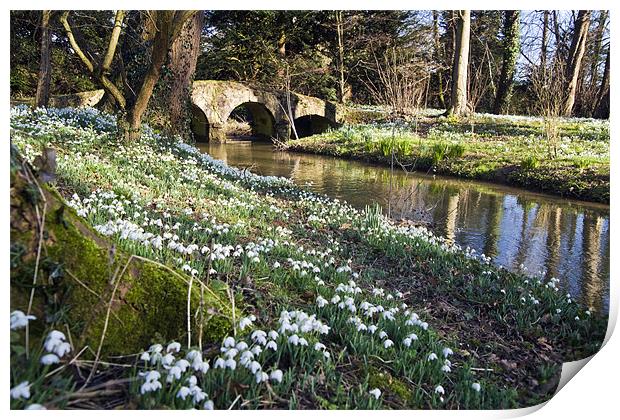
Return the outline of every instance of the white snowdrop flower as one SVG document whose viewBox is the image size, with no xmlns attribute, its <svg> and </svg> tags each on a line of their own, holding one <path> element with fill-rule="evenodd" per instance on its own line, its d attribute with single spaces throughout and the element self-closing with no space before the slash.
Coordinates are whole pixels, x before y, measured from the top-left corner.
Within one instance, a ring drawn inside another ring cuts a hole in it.
<svg viewBox="0 0 620 420">
<path fill-rule="evenodd" d="M 299 344 L 299 337 L 296 333 L 288 338 L 288 343 L 292 344 L 296 346 Z"/>
<path fill-rule="evenodd" d="M 279 335 L 276 331 L 272 330 L 268 333 L 268 335 L 272 340 L 276 340 L 279 336 Z"/>
<path fill-rule="evenodd" d="M 427 359 L 427 361 L 431 361 L 436 360 L 438 359 L 437 355 L 434 353 L 430 353 Z"/>
<path fill-rule="evenodd" d="M 394 344 L 392 340 L 388 339 L 383 342 L 384 349 L 385 347 L 386 349 L 390 347 Z"/>
<path fill-rule="evenodd" d="M 225 368 L 225 363 L 224 359 L 220 358 L 217 358 L 215 362 L 214 367 L 216 369 L 220 368 L 223 369 Z"/>
<path fill-rule="evenodd" d="M 149 392 L 153 392 L 157 390 L 162 388 L 162 383 L 157 380 L 153 380 L 155 381 L 148 381 L 143 384 L 142 385 L 140 389 L 141 394 L 145 395 L 144 394 Z"/>
<path fill-rule="evenodd" d="M 444 388 L 440 385 L 436 386 L 434 391 L 438 394 L 443 394 L 441 395 L 445 394 L 445 392 Z"/>
<path fill-rule="evenodd" d="M 149 352 L 154 353 L 159 353 L 163 350 L 163 346 L 160 344 L 154 344 L 149 348 Z"/>
<path fill-rule="evenodd" d="M 281 265 L 280 264 L 277 260 L 275 263 L 274 261 L 273 268 L 275 269 L 280 268 Z"/>
<path fill-rule="evenodd" d="M 215 269 L 211 268 L 209 271 L 209 274 L 217 274 L 217 271 Z"/>
<path fill-rule="evenodd" d="M 277 343 L 275 341 L 271 340 L 266 344 L 265 348 L 268 349 L 270 349 L 274 351 L 277 351 Z"/>
<path fill-rule="evenodd" d="M 174 365 L 181 369 L 181 372 L 185 372 L 189 366 L 189 362 L 187 360 L 183 359 L 179 359 Z"/>
<path fill-rule="evenodd" d="M 256 361 L 252 361 L 249 368 L 254 375 L 257 371 L 261 370 L 261 364 Z"/>
<path fill-rule="evenodd" d="M 30 320 L 34 320 L 37 318 L 33 315 L 25 315 L 21 310 L 15 310 L 10 315 L 10 329 L 15 330 L 26 327 Z"/>
<path fill-rule="evenodd" d="M 579 316 L 575 316 L 575 320 L 578 321 L 580 320 Z"/>
<path fill-rule="evenodd" d="M 204 405 L 203 408 L 206 410 L 214 410 L 214 402 L 211 400 L 207 400 Z"/>
<path fill-rule="evenodd" d="M 172 342 L 167 346 L 166 351 L 168 353 L 174 353 L 179 352 L 181 348 L 181 344 L 177 342 Z"/>
<path fill-rule="evenodd" d="M 384 338 L 388 337 L 388 335 L 385 331 L 381 330 L 383 331 L 380 331 L 379 336 L 380 339 L 384 339 Z"/>
<path fill-rule="evenodd" d="M 235 339 L 232 337 L 228 337 L 224 340 L 223 345 L 225 347 L 234 347 L 235 345 Z"/>
<path fill-rule="evenodd" d="M 269 377 L 271 381 L 275 381 L 279 383 L 281 383 L 283 379 L 283 374 L 282 370 L 278 369 L 276 370 L 271 372 L 270 376 Z"/>
<path fill-rule="evenodd" d="M 412 333 L 407 337 L 409 338 L 413 341 L 418 340 L 418 336 L 414 333 Z"/>
<path fill-rule="evenodd" d="M 47 354 L 43 356 L 42 356 L 40 360 L 40 362 L 44 365 L 58 364 L 60 361 L 59 357 L 55 354 Z"/>
<path fill-rule="evenodd" d="M 591 315 L 591 311 L 589 310 L 587 310 L 585 311 L 586 315 L 590 316 Z"/>
<path fill-rule="evenodd" d="M 262 348 L 259 346 L 253 346 L 250 351 L 256 356 L 260 355 L 261 351 L 262 353 Z"/>
<path fill-rule="evenodd" d="M 262 371 L 258 371 L 255 375 L 256 383 L 259 383 L 268 381 L 269 377 L 268 374 Z"/>
<path fill-rule="evenodd" d="M 375 388 L 371 390 L 370 389 L 369 394 L 370 394 L 376 398 L 374 399 L 379 399 L 382 393 L 381 392 L 378 388 Z"/>
<path fill-rule="evenodd" d="M 71 351 L 71 347 L 69 343 L 68 342 L 64 342 L 59 344 L 54 348 L 54 350 L 55 354 L 59 356 L 61 358 L 65 356 L 63 355 L 70 353 Z"/>
<path fill-rule="evenodd" d="M 191 361 L 195 359 L 193 358 L 200 357 L 202 358 L 202 355 L 200 351 L 196 350 L 192 350 L 188 352 L 186 356 L 187 360 L 189 360 Z"/>
<path fill-rule="evenodd" d="M 323 351 L 323 357 L 324 355 L 325 359 L 329 359 L 331 355 L 330 354 L 328 351 Z"/>
<path fill-rule="evenodd" d="M 306 339 L 302 337 L 299 340 L 299 345 L 302 346 L 308 346 L 308 343 Z"/>
<path fill-rule="evenodd" d="M 339 295 L 334 295 L 336 296 L 333 296 L 331 300 L 330 300 L 332 304 L 337 304 L 339 303 L 341 299 Z"/>
<path fill-rule="evenodd" d="M 10 391 L 11 398 L 16 399 L 29 399 L 30 397 L 30 385 L 28 381 L 24 381 L 12 388 Z"/>
<path fill-rule="evenodd" d="M 453 352 L 450 348 L 446 347 L 442 349 L 442 351 L 444 358 L 446 358 L 453 354 Z"/>
<path fill-rule="evenodd" d="M 206 394 L 203 390 L 196 386 L 189 389 L 193 397 L 193 403 L 196 404 L 200 403 L 203 400 L 207 397 L 207 392 Z"/>
<path fill-rule="evenodd" d="M 236 348 L 231 348 L 225 352 L 225 356 L 230 359 L 236 357 L 239 352 Z"/>
<path fill-rule="evenodd" d="M 426 331 L 428 328 L 429 324 L 427 322 L 423 322 L 420 324 L 419 325 L 422 329 Z"/>
<path fill-rule="evenodd" d="M 326 346 L 323 344 L 319 342 L 317 342 L 316 344 L 315 342 L 314 349 L 316 351 L 322 351 L 326 349 Z"/>
<path fill-rule="evenodd" d="M 237 369 L 236 368 L 236 361 L 233 359 L 227 359 L 225 362 L 225 366 L 230 369 L 233 370 Z"/>
<path fill-rule="evenodd" d="M 316 303 L 319 308 L 321 308 L 325 306 L 328 302 L 328 301 L 321 296 L 318 296 L 316 300 Z"/>
<path fill-rule="evenodd" d="M 47 410 L 46 407 L 40 404 L 38 404 L 34 403 L 36 404 L 31 404 L 26 407 L 25 410 Z"/>
<path fill-rule="evenodd" d="M 367 326 L 365 324 L 361 323 L 357 326 L 357 330 L 358 332 L 362 331 L 366 331 L 367 330 Z"/>
<path fill-rule="evenodd" d="M 185 400 L 190 394 L 190 390 L 188 387 L 184 386 L 182 386 L 179 390 L 176 395 L 176 398 L 180 398 L 183 400 Z"/>
<path fill-rule="evenodd" d="M 241 341 L 237 343 L 235 347 L 238 351 L 243 351 L 249 348 L 248 344 L 246 342 L 242 341 Z"/>
<path fill-rule="evenodd" d="M 209 370 L 210 366 L 208 361 L 205 361 L 196 366 L 193 366 L 193 367 L 195 371 L 199 371 L 204 374 Z"/>
<path fill-rule="evenodd" d="M 168 370 L 168 374 L 166 378 L 166 382 L 168 383 L 172 383 L 175 379 L 178 380 L 180 379 L 183 372 L 180 366 L 173 366 Z"/>
<path fill-rule="evenodd" d="M 474 391 L 479 392 L 481 391 L 481 387 L 480 383 L 472 383 L 471 387 Z"/>
<path fill-rule="evenodd" d="M 441 369 L 442 371 L 447 373 L 452 371 L 451 370 L 451 369 L 449 365 L 443 365 Z"/>
<path fill-rule="evenodd" d="M 143 352 L 141 355 L 140 360 L 144 361 L 148 361 L 150 360 L 150 356 L 148 352 Z"/>
<path fill-rule="evenodd" d="M 407 347 L 410 347 L 412 343 L 412 342 L 411 338 L 408 337 L 403 340 L 403 345 Z"/>
<path fill-rule="evenodd" d="M 244 317 L 246 318 L 242 318 L 239 322 L 239 329 L 242 330 L 243 330 L 252 325 L 253 322 L 252 321 L 249 317 Z"/>
<path fill-rule="evenodd" d="M 368 331 L 372 334 L 374 334 L 378 328 L 376 325 L 371 325 L 369 326 L 368 327 Z"/>
</svg>

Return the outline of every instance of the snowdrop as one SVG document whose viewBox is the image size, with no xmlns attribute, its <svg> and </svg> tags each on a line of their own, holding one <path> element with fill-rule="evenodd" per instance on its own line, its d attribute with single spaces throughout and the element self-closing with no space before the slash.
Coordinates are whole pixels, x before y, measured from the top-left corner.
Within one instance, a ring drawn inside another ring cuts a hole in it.
<svg viewBox="0 0 620 420">
<path fill-rule="evenodd" d="M 172 342 L 167 346 L 166 351 L 168 353 L 174 353 L 179 352 L 181 348 L 181 344 L 177 342 Z"/>
<path fill-rule="evenodd" d="M 453 352 L 450 348 L 446 347 L 442 349 L 442 351 L 444 358 L 446 358 L 453 354 Z"/>
<path fill-rule="evenodd" d="M 15 310 L 10 315 L 10 330 L 16 330 L 27 326 L 30 320 L 34 320 L 37 318 L 33 315 L 25 315 L 21 310 Z"/>
<path fill-rule="evenodd" d="M 382 393 L 381 392 L 378 388 L 375 388 L 370 391 L 369 390 L 369 395 L 370 394 L 376 398 L 374 399 L 379 399 Z"/>
<path fill-rule="evenodd" d="M 55 354 L 47 354 L 43 356 L 42 356 L 40 360 L 40 362 L 44 365 L 50 365 L 59 363 L 60 361 L 59 357 Z"/>
<path fill-rule="evenodd" d="M 16 399 L 29 399 L 30 397 L 30 385 L 28 381 L 24 381 L 12 388 L 10 391 L 11 398 Z"/>
<path fill-rule="evenodd" d="M 434 392 L 438 394 L 445 394 L 445 390 L 444 389 L 441 385 L 437 385 L 435 388 Z"/>
<path fill-rule="evenodd" d="M 283 379 L 283 374 L 282 370 L 278 369 L 276 370 L 271 372 L 269 379 L 276 382 L 281 383 Z"/>
<path fill-rule="evenodd" d="M 438 359 L 437 355 L 434 353 L 430 353 L 428 357 L 427 356 L 427 361 L 431 361 L 436 360 Z"/>
<path fill-rule="evenodd" d="M 481 387 L 480 383 L 472 383 L 471 387 L 474 391 L 479 392 L 481 391 Z"/>
<path fill-rule="evenodd" d="M 276 352 L 278 347 L 276 342 L 272 340 L 271 340 L 266 344 L 265 348 L 268 349 L 270 349 Z"/>
<path fill-rule="evenodd" d="M 46 410 L 46 407 L 40 404 L 38 404 L 34 403 L 36 404 L 31 404 L 26 407 L 25 410 Z"/>
</svg>

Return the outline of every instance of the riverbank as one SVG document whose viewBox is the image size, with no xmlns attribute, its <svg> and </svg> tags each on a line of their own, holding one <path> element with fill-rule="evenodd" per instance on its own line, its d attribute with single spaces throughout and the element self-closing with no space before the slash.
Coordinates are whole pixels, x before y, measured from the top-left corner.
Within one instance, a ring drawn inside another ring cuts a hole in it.
<svg viewBox="0 0 620 420">
<path fill-rule="evenodd" d="M 288 179 L 262 176 L 231 168 L 179 140 L 163 138 L 147 129 L 141 139 L 128 146 L 115 139 L 115 118 L 92 110 L 29 111 L 18 107 L 11 114 L 11 140 L 27 162 L 36 163 L 43 146 L 57 150 L 55 184 L 44 207 L 50 209 L 43 235 L 62 247 L 62 233 L 77 221 L 94 252 L 82 264 L 64 259 L 72 252 L 42 252 L 45 258 L 34 301 L 35 320 L 16 322 L 11 341 L 12 388 L 28 380 L 31 397 L 10 400 L 14 409 L 37 403 L 54 407 L 87 405 L 75 388 L 93 392 L 90 407 L 161 408 L 509 408 L 535 405 L 553 395 L 563 362 L 596 353 L 605 333 L 606 317 L 576 303 L 553 282 L 494 268 L 486 258 L 455 246 L 421 228 L 392 222 L 375 207 L 360 211 L 345 203 L 295 187 Z M 24 254 L 37 243 L 14 233 L 12 220 L 11 310 L 25 310 L 34 271 L 23 269 Z M 148 293 L 141 292 L 135 280 L 113 283 L 126 272 L 143 279 L 128 261 L 134 255 L 170 273 L 150 274 Z M 42 340 L 60 345 L 63 340 L 49 330 L 61 330 L 71 350 L 38 363 L 43 353 L 61 353 L 54 345 L 41 349 Z M 94 304 L 102 306 L 101 317 L 90 326 L 76 317 Z M 23 188 L 23 205 L 42 206 L 35 183 Z M 11 166 L 12 181 L 30 172 L 16 153 Z M 30 359 L 23 354 L 26 331 L 18 326 L 30 322 Z M 87 381 L 77 373 L 89 370 L 98 359 L 100 371 Z M 109 266 L 92 264 L 94 254 L 110 260 Z M 81 290 L 84 303 L 71 296 Z"/>
<path fill-rule="evenodd" d="M 581 200 L 604 203 L 609 204 L 609 121 L 574 119 L 561 119 L 556 122 L 553 129 L 557 136 L 553 141 L 547 140 L 544 121 L 540 118 L 484 115 L 476 115 L 460 121 L 443 117 L 423 117 L 415 124 L 410 123 L 393 127 L 388 123 L 347 125 L 335 130 L 285 143 L 289 150 L 363 160 L 388 166 L 392 164 L 392 154 L 397 168 L 488 181 Z"/>
</svg>

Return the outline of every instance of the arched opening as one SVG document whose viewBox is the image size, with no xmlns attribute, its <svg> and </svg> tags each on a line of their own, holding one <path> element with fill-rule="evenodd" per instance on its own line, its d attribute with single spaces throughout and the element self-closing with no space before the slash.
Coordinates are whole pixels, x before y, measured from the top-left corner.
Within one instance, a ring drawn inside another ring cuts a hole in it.
<svg viewBox="0 0 620 420">
<path fill-rule="evenodd" d="M 198 107 L 192 104 L 191 109 L 191 129 L 197 142 L 207 142 L 209 139 L 209 123 L 204 112 Z"/>
<path fill-rule="evenodd" d="M 301 138 L 319 134 L 324 132 L 331 128 L 335 128 L 338 126 L 327 118 L 317 115 L 305 115 L 294 120 L 295 127 L 298 137 Z M 291 127 L 291 138 L 295 138 L 295 134 Z"/>
<path fill-rule="evenodd" d="M 233 140 L 269 140 L 275 136 L 275 121 L 273 116 L 267 107 L 261 103 L 253 102 L 246 102 L 233 109 L 226 122 L 225 128 L 226 138 Z"/>
</svg>

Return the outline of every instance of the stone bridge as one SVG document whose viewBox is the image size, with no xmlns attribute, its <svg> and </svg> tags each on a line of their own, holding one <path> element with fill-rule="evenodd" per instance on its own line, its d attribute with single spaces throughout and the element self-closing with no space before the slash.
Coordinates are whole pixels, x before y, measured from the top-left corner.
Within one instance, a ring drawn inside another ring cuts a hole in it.
<svg viewBox="0 0 620 420">
<path fill-rule="evenodd" d="M 333 103 L 327 102 L 317 98 L 298 94 L 291 92 L 289 101 L 285 91 L 254 89 L 238 82 L 224 81 L 194 81 L 192 95 L 192 129 L 199 139 L 221 142 L 226 142 L 225 125 L 230 115 L 237 108 L 243 106 L 251 115 L 252 135 L 267 138 L 276 138 L 285 140 L 293 135 L 288 108 L 290 102 L 290 111 L 298 136 L 302 137 L 323 132 L 330 127 L 336 127 L 342 122 L 345 115 L 344 108 Z"/>
<path fill-rule="evenodd" d="M 225 127 L 228 119 L 236 108 L 244 107 L 250 117 L 253 136 L 269 139 L 274 138 L 285 140 L 293 136 L 288 109 L 289 101 L 295 129 L 299 137 L 320 133 L 343 122 L 345 115 L 345 107 L 316 98 L 290 92 L 290 101 L 284 91 L 254 89 L 237 82 L 207 80 L 209 81 L 194 81 L 191 98 L 192 102 L 192 129 L 198 141 L 207 141 L 226 142 Z M 61 107 L 81 107 L 94 106 L 102 100 L 104 90 L 96 90 L 52 97 L 50 101 L 50 106 Z M 34 99 L 13 102 L 33 105 Z"/>
</svg>

